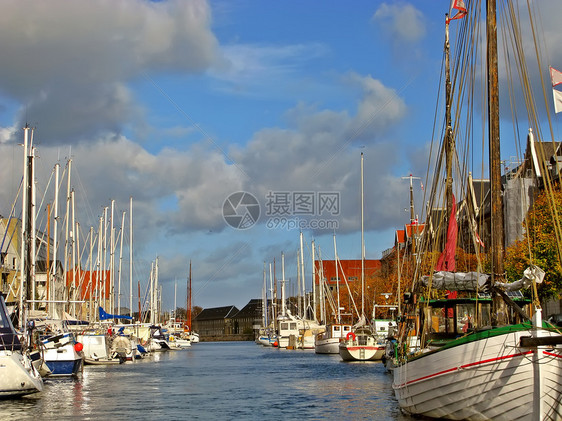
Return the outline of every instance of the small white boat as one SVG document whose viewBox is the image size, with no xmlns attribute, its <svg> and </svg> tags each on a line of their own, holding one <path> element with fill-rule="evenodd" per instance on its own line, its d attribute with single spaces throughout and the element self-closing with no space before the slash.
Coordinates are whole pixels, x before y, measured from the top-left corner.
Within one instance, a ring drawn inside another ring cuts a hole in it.
<svg viewBox="0 0 562 421">
<path fill-rule="evenodd" d="M 191 346 L 191 342 L 189 338 L 181 337 L 183 336 L 170 335 L 168 339 L 169 346 L 173 349 L 183 349 L 190 348 Z"/>
<path fill-rule="evenodd" d="M 256 339 L 256 343 L 260 344 L 264 346 L 278 346 L 275 344 L 278 344 L 278 339 L 276 334 L 268 329 L 264 329 L 262 328 L 259 333 Z"/>
<path fill-rule="evenodd" d="M 147 346 L 149 351 L 157 351 L 155 352 L 163 351 L 167 351 L 171 349 L 168 335 L 164 333 L 162 327 L 153 324 L 150 328 L 150 340 Z"/>
<path fill-rule="evenodd" d="M 83 344 L 84 363 L 88 365 L 117 364 L 124 362 L 126 360 L 116 355 L 112 355 L 110 352 L 110 347 L 107 340 L 107 336 L 104 334 L 92 332 L 87 332 L 82 334 L 77 335 L 77 341 Z"/>
<path fill-rule="evenodd" d="M 32 364 L 31 359 L 25 351 L 20 341 L 9 317 L 5 305 L 4 299 L 0 294 L 0 397 L 16 397 L 43 391 L 43 383 L 39 373 Z"/>
<path fill-rule="evenodd" d="M 383 342 L 379 341 L 372 331 L 368 328 L 363 327 L 358 329 L 354 332 L 349 332 L 346 337 L 339 345 L 339 352 L 343 361 L 372 361 L 381 360 L 384 354 L 386 346 Z"/>
<path fill-rule="evenodd" d="M 327 326 L 324 332 L 317 334 L 315 344 L 315 352 L 319 354 L 338 354 L 340 341 L 345 338 L 351 331 L 352 327 L 351 325 L 337 324 L 332 324 Z"/>
<path fill-rule="evenodd" d="M 82 372 L 84 356 L 82 351 L 83 345 L 76 341 L 75 334 L 68 329 L 65 320 L 55 319 L 50 319 L 46 317 L 40 318 L 32 319 L 34 336 L 40 344 L 40 352 L 43 363 L 42 369 L 47 369 L 47 373 L 42 373 L 43 376 L 53 376 L 62 377 L 71 376 L 76 377 Z"/>
</svg>

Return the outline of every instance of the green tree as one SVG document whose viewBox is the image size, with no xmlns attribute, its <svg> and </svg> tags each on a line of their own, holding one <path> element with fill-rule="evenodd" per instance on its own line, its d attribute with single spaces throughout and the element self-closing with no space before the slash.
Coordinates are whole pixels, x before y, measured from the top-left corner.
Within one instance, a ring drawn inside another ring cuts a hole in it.
<svg viewBox="0 0 562 421">
<path fill-rule="evenodd" d="M 506 249 L 505 269 L 510 280 L 520 279 L 524 270 L 531 264 L 538 266 L 546 272 L 544 282 L 538 285 L 538 293 L 540 301 L 553 297 L 559 297 L 562 290 L 562 269 L 559 256 L 559 249 L 560 245 L 557 240 L 551 206 L 554 202 L 558 215 L 562 215 L 562 193 L 558 190 L 554 193 L 553 200 L 548 197 L 549 193 L 543 191 L 537 195 L 535 202 L 524 223 L 525 232 L 524 238 Z"/>
</svg>

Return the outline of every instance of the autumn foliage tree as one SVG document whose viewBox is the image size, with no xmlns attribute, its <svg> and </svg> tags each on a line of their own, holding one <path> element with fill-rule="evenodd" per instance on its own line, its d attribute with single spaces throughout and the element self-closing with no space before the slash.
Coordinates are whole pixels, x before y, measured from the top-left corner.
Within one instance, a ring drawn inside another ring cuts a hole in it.
<svg viewBox="0 0 562 421">
<path fill-rule="evenodd" d="M 553 215 L 552 203 L 554 202 L 558 215 L 562 215 L 562 193 L 558 190 L 554 192 L 553 201 L 546 191 L 541 192 L 537 197 L 524 223 L 525 233 L 523 239 L 506 248 L 505 269 L 510 280 L 516 280 L 521 278 L 524 270 L 531 264 L 538 266 L 546 272 L 544 282 L 538 285 L 538 296 L 542 300 L 552 297 L 559 297 L 562 290 L 562 267 L 560 262 L 559 253 L 560 244 L 557 240 Z"/>
</svg>

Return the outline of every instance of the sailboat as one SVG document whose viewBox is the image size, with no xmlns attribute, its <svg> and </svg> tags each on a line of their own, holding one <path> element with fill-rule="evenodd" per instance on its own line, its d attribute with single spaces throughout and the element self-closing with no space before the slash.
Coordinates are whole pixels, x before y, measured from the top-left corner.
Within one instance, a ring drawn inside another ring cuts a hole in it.
<svg viewBox="0 0 562 421">
<path fill-rule="evenodd" d="M 348 324 L 342 323 L 339 289 L 339 282 L 336 283 L 337 302 L 333 302 L 334 300 L 326 285 L 323 270 L 323 263 L 318 273 L 321 303 L 324 303 L 324 298 L 325 293 L 328 298 L 328 302 L 331 308 L 334 319 L 327 323 L 325 331 L 317 334 L 315 344 L 315 353 L 320 354 L 339 354 L 339 343 L 351 335 L 352 325 Z M 335 264 L 336 272 L 336 279 L 339 279 L 338 270 L 338 265 L 339 261 L 337 255 L 336 242 L 334 233 Z M 326 321 L 326 309 L 325 305 L 321 305 L 321 319 Z"/>
<path fill-rule="evenodd" d="M 259 330 L 256 337 L 256 343 L 265 346 L 274 346 L 276 343 L 278 346 L 277 340 L 277 336 L 273 327 L 269 321 L 269 316 L 267 288 L 266 266 L 264 261 L 263 277 L 262 300 L 261 311 L 262 309 L 262 326 Z"/>
<path fill-rule="evenodd" d="M 508 283 L 503 280 L 503 216 L 501 192 L 501 163 L 499 157 L 499 113 L 497 64 L 496 7 L 495 1 L 489 0 L 487 4 L 487 43 L 488 96 L 492 231 L 491 239 L 492 275 L 487 275 L 478 270 L 474 272 L 456 272 L 441 270 L 417 280 L 412 291 L 417 294 L 423 291 L 441 291 L 441 294 L 416 299 L 414 294 L 409 294 L 404 302 L 412 314 L 417 310 L 418 318 L 420 349 L 406 350 L 408 333 L 416 323 L 402 324 L 393 368 L 393 388 L 401 409 L 410 414 L 437 418 L 479 420 L 562 420 L 562 337 L 558 331 L 542 321 L 540 302 L 525 298 L 517 289 L 522 286 L 535 286 L 543 280 L 544 272 L 536 266 L 529 267 L 519 281 Z M 457 10 L 466 16 L 467 10 L 456 0 Z M 532 306 L 532 318 L 523 310 Z M 449 227 L 453 218 L 452 211 L 449 215 Z M 449 299 L 441 298 L 449 291 Z"/>
<path fill-rule="evenodd" d="M 30 295 L 32 277 L 30 269 L 32 261 L 29 257 L 32 251 L 30 244 L 35 235 L 30 226 L 30 218 L 26 218 L 26 214 L 29 210 L 33 182 L 32 175 L 32 167 L 29 163 L 32 159 L 33 153 L 32 142 L 29 141 L 29 132 L 30 128 L 26 126 L 24 130 L 24 166 L 23 175 L 22 226 L 20 263 L 19 320 L 20 329 L 25 332 L 22 343 L 12 323 L 7 310 L 4 296 L 0 293 L 0 397 L 16 397 L 43 391 L 43 383 L 39 373 L 32 363 L 29 353 L 29 344 L 32 338 L 26 333 L 28 308 L 26 300 Z"/>
<path fill-rule="evenodd" d="M 364 198 L 363 189 L 363 153 L 361 153 L 361 286 L 362 302 L 360 319 L 353 327 L 352 331 L 346 334 L 346 337 L 339 344 L 339 353 L 343 361 L 364 361 L 381 360 L 385 352 L 386 345 L 383 340 L 377 338 L 370 326 L 367 325 L 364 308 L 365 294 L 365 261 L 364 226 L 363 202 Z"/>
<path fill-rule="evenodd" d="M 43 383 L 39 373 L 32 364 L 31 360 L 19 338 L 15 329 L 8 315 L 4 299 L 0 293 L 0 397 L 16 397 L 43 391 Z"/>
</svg>

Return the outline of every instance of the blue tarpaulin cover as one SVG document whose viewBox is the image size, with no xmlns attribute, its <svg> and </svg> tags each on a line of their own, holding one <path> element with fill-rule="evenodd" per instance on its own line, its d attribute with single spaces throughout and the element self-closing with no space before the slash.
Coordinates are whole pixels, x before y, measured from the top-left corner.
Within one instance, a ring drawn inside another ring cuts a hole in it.
<svg viewBox="0 0 562 421">
<path fill-rule="evenodd" d="M 132 320 L 132 317 L 123 315 L 116 315 L 108 314 L 100 305 L 99 310 L 99 318 L 100 320 L 117 319 L 123 319 Z"/>
</svg>

